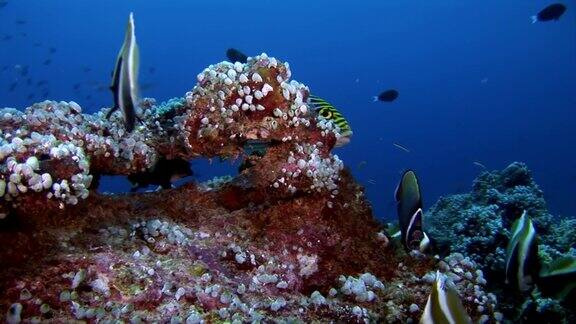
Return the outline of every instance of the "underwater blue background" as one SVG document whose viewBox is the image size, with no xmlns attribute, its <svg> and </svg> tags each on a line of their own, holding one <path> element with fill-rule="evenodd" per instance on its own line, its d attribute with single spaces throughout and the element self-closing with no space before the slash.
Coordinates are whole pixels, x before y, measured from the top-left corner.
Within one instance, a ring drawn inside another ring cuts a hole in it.
<svg viewBox="0 0 576 324">
<path fill-rule="evenodd" d="M 575 215 L 576 205 L 576 27 L 575 2 L 565 2 L 569 9 L 559 22 L 531 24 L 529 17 L 548 5 L 550 1 L 341 1 L 119 1 L 9 0 L 0 13 L 0 106 L 22 109 L 41 100 L 42 93 L 49 91 L 48 99 L 78 102 L 86 112 L 93 112 L 112 103 L 108 85 L 115 58 L 123 40 L 128 13 L 134 11 L 142 62 L 140 74 L 143 96 L 156 98 L 158 103 L 183 94 L 194 86 L 196 75 L 208 65 L 225 59 L 225 50 L 232 46 L 252 56 L 263 52 L 291 63 L 293 78 L 308 85 L 312 92 L 334 104 L 348 119 L 354 132 L 351 143 L 335 151 L 352 170 L 357 179 L 364 184 L 378 217 L 395 218 L 393 192 L 403 170 L 410 167 L 419 174 L 426 208 L 434 203 L 439 196 L 468 191 L 474 178 L 481 170 L 475 161 L 491 169 L 502 169 L 514 160 L 526 162 L 543 190 L 552 214 Z M 199 181 L 236 170 L 229 162 L 194 161 L 192 165 Z M 401 97 L 393 103 L 372 102 L 372 97 L 389 87 L 398 89 Z M 108 179 L 101 190 L 126 191 L 130 185 L 123 179 Z M 28 66 L 32 85 L 28 86 L 16 65 Z M 410 153 L 397 149 L 392 143 L 398 143 L 408 148 Z M 46 80 L 49 85 L 37 87 L 36 82 Z"/>
</svg>

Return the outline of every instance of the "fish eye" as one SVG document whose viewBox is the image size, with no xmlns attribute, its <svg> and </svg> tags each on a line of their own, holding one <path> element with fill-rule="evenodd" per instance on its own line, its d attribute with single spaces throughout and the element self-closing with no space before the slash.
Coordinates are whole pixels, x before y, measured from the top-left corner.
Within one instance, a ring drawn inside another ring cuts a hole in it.
<svg viewBox="0 0 576 324">
<path fill-rule="evenodd" d="M 326 111 L 322 111 L 321 114 L 323 117 L 327 118 L 331 118 L 332 114 L 330 111 L 324 110 Z"/>
</svg>

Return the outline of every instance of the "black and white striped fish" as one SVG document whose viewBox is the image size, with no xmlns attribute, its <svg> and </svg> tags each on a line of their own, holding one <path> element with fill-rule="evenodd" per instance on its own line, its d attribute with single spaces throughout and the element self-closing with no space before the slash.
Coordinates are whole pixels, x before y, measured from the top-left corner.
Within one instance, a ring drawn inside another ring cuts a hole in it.
<svg viewBox="0 0 576 324">
<path fill-rule="evenodd" d="M 114 105 L 107 115 L 108 119 L 113 112 L 120 108 L 124 120 L 126 132 L 130 132 L 134 129 L 136 121 L 136 106 L 138 102 L 138 81 L 139 59 L 139 50 L 136 42 L 134 21 L 133 17 L 133 13 L 130 13 L 124 41 L 117 58 L 112 78 L 112 82 L 110 88 L 113 94 L 114 100 Z"/>
<path fill-rule="evenodd" d="M 537 279 L 540 269 L 540 265 L 538 257 L 538 246 L 536 238 L 536 231 L 531 219 L 525 210 L 521 217 L 514 222 L 511 231 L 511 237 L 506 250 L 506 283 L 512 285 L 523 292 L 527 292 L 531 290 Z"/>
<path fill-rule="evenodd" d="M 400 228 L 400 234 L 402 243 L 407 250 L 419 250 L 423 252 L 428 249 L 430 242 L 428 237 L 423 230 L 422 222 L 423 212 L 421 192 L 415 172 L 410 169 L 404 172 L 395 192 L 395 198 L 397 205 L 397 210 Z"/>
<path fill-rule="evenodd" d="M 472 323 L 472 322 L 464 307 L 456 290 L 446 282 L 446 276 L 438 271 L 436 274 L 436 279 L 426 305 L 422 316 L 420 320 L 420 324 L 431 324 L 440 323 L 459 324 Z"/>
</svg>

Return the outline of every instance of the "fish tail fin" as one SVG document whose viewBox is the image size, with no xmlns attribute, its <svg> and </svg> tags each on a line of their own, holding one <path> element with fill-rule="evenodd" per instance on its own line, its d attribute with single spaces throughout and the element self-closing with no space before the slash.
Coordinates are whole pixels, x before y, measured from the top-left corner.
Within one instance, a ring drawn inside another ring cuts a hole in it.
<svg viewBox="0 0 576 324">
<path fill-rule="evenodd" d="M 531 23 L 533 24 L 537 22 L 538 20 L 537 16 L 535 15 L 534 15 L 530 17 L 531 19 Z"/>
<path fill-rule="evenodd" d="M 372 100 L 373 98 L 373 102 L 377 102 L 378 100 L 378 96 L 373 96 Z"/>
</svg>

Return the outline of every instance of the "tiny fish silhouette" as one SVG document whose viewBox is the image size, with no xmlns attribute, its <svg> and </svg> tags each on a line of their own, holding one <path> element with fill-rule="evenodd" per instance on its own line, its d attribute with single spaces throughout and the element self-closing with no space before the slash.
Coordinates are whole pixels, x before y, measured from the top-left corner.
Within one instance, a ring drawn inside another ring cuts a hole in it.
<svg viewBox="0 0 576 324">
<path fill-rule="evenodd" d="M 399 94 L 400 93 L 396 90 L 394 89 L 391 89 L 384 91 L 377 96 L 374 97 L 374 101 L 390 102 L 394 101 L 398 98 Z"/>
<path fill-rule="evenodd" d="M 560 3 L 556 3 L 550 5 L 543 9 L 536 15 L 531 17 L 532 23 L 536 23 L 537 21 L 544 22 L 558 20 L 564 14 L 566 10 L 566 6 Z"/>
<path fill-rule="evenodd" d="M 242 63 L 246 63 L 247 61 L 247 57 L 245 54 L 234 48 L 230 48 L 226 51 L 226 55 L 229 61 L 233 63 L 238 62 Z"/>
</svg>

